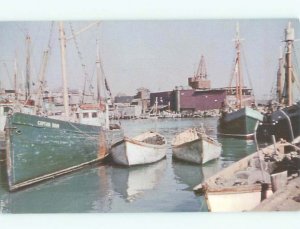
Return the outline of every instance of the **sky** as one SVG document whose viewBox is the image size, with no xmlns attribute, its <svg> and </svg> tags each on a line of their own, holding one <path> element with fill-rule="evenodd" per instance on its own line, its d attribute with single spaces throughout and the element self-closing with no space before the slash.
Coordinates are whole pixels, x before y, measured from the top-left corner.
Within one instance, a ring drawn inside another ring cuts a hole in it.
<svg viewBox="0 0 300 229">
<path fill-rule="evenodd" d="M 210 20 L 105 20 L 76 36 L 77 49 L 73 38 L 67 42 L 67 72 L 69 88 L 83 89 L 84 73 L 81 65 L 85 64 L 88 77 L 95 88 L 96 72 L 95 64 L 96 58 L 96 40 L 99 39 L 100 53 L 105 74 L 113 94 L 123 93 L 129 95 L 134 95 L 139 87 L 148 88 L 152 92 L 172 90 L 177 86 L 188 86 L 188 77 L 193 76 L 197 68 L 201 55 L 205 57 L 207 73 L 213 88 L 229 86 L 235 56 L 234 41 L 236 26 L 239 22 L 240 34 L 242 41 L 242 63 L 243 75 L 247 86 L 253 85 L 254 93 L 258 98 L 262 98 L 269 94 L 276 76 L 280 47 L 284 45 L 284 30 L 290 20 L 295 30 L 296 37 L 300 38 L 300 32 L 299 21 L 295 19 L 260 19 Z M 58 23 L 54 22 L 52 32 L 50 36 L 51 21 L 18 21 L 14 22 L 0 22 L 0 51 L 1 55 L 0 72 L 1 86 L 10 88 L 14 71 L 13 60 L 17 57 L 19 79 L 24 79 L 26 49 L 25 38 L 27 34 L 31 37 L 31 59 L 32 81 L 37 82 L 43 54 L 50 38 L 51 50 L 46 72 L 47 85 L 50 89 L 57 88 L 62 86 L 60 51 L 58 33 Z M 64 25 L 67 38 L 71 35 L 70 22 L 76 32 L 95 21 L 65 21 Z M 295 47 L 299 54 L 300 43 L 295 42 Z M 81 60 L 77 52 L 81 52 Z"/>
</svg>

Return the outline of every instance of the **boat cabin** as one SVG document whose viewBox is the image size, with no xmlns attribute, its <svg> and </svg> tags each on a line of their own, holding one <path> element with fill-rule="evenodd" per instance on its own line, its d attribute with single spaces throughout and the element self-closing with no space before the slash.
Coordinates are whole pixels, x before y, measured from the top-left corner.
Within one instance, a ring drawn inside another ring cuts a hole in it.
<svg viewBox="0 0 300 229">
<path fill-rule="evenodd" d="M 104 126 L 106 121 L 106 117 L 105 112 L 99 109 L 87 109 L 83 107 L 80 107 L 75 113 L 75 117 L 78 122 L 83 124 L 100 126 Z"/>
</svg>

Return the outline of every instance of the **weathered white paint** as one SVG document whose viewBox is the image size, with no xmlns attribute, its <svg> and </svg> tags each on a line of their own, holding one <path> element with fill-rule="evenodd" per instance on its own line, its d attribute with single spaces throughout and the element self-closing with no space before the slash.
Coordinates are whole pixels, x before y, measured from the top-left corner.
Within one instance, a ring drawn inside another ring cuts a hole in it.
<svg viewBox="0 0 300 229">
<path fill-rule="evenodd" d="M 207 203 L 210 211 L 213 212 L 235 212 L 248 211 L 252 209 L 258 205 L 261 201 L 261 191 L 253 191 L 255 192 L 235 193 L 229 193 L 221 194 L 223 193 L 215 194 L 211 194 L 209 191 L 207 194 Z"/>
<path fill-rule="evenodd" d="M 206 198 L 207 203 L 209 210 L 213 212 L 244 211 L 252 210 L 254 208 L 262 201 L 261 197 L 262 191 L 260 184 L 253 184 L 233 186 L 232 185 L 220 184 L 223 178 L 230 179 L 233 175 L 239 171 L 246 171 L 249 165 L 251 160 L 255 157 L 259 157 L 263 161 L 263 155 L 273 154 L 274 150 L 274 145 L 271 145 L 258 152 L 252 154 L 231 165 L 207 179 L 201 184 L 197 185 L 194 189 L 194 191 L 204 191 Z M 284 142 L 278 142 L 275 146 L 278 152 L 283 153 L 285 146 L 290 145 L 290 143 Z M 269 188 L 266 191 L 266 198 L 270 197 L 273 193 L 271 189 L 271 184 L 269 184 Z"/>
<path fill-rule="evenodd" d="M 234 212 L 249 211 L 259 205 L 262 200 L 262 190 L 260 184 L 252 184 L 254 185 L 238 186 L 233 186 L 232 189 L 228 192 L 229 186 L 223 189 L 221 188 L 217 191 L 214 189 L 210 190 L 209 186 L 205 194 L 208 207 L 211 212 Z M 269 198 L 273 193 L 270 186 L 266 191 L 265 198 Z"/>
<path fill-rule="evenodd" d="M 7 116 L 0 116 L 0 132 L 3 132 L 4 134 L 4 129 L 6 121 Z"/>
<path fill-rule="evenodd" d="M 165 144 L 161 145 L 153 144 L 148 144 L 141 141 L 146 138 L 151 136 L 160 135 L 157 133 L 146 132 L 146 133 L 140 135 L 132 139 L 126 137 L 120 142 L 114 145 L 111 150 L 112 157 L 115 163 L 128 166 L 142 164 L 147 164 L 152 163 L 158 161 L 166 156 L 167 145 L 165 140 Z M 164 138 L 161 134 L 160 136 Z"/>
<path fill-rule="evenodd" d="M 209 137 L 204 133 L 199 133 L 196 129 L 192 128 L 185 131 L 175 136 L 172 145 L 173 156 L 178 159 L 184 160 L 190 162 L 201 164 L 203 164 L 209 161 L 220 157 L 221 151 L 221 144 Z"/>
</svg>

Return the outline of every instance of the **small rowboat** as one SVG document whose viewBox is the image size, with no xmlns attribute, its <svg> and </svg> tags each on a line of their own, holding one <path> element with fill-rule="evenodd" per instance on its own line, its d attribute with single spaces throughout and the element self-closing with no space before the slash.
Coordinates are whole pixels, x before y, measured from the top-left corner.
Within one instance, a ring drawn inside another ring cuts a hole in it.
<svg viewBox="0 0 300 229">
<path fill-rule="evenodd" d="M 166 156 L 167 144 L 165 137 L 155 132 L 146 132 L 133 138 L 124 137 L 123 140 L 113 145 L 111 150 L 111 154 L 113 159 L 115 163 L 128 166 L 153 163 L 160 160 Z"/>
<path fill-rule="evenodd" d="M 205 134 L 205 130 L 202 126 L 200 129 L 196 128 L 192 128 L 188 129 L 174 137 L 172 144 L 173 157 L 177 159 L 183 160 L 189 162 L 200 164 L 203 164 L 211 160 L 215 159 L 219 157 L 221 153 L 221 144 L 215 140 Z"/>
<path fill-rule="evenodd" d="M 271 145 L 252 154 L 234 163 L 228 167 L 222 170 L 195 187 L 194 190 L 197 193 L 204 194 L 209 211 L 214 212 L 233 212 L 250 211 L 260 204 L 262 200 L 269 198 L 273 193 L 271 181 L 271 175 L 274 171 L 276 162 L 271 162 L 270 157 L 284 157 L 288 152 L 288 150 L 295 151 L 295 147 L 289 143 L 285 142 L 279 142 L 274 145 Z"/>
</svg>

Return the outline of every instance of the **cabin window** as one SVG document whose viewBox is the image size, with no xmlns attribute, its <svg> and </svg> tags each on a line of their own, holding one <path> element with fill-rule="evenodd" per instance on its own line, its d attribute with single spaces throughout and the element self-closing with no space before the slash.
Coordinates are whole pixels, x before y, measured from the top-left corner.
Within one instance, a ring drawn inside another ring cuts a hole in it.
<svg viewBox="0 0 300 229">
<path fill-rule="evenodd" d="M 79 113 L 76 113 L 76 116 L 78 120 L 79 118 Z"/>
<path fill-rule="evenodd" d="M 6 115 L 10 113 L 12 113 L 12 108 L 8 107 L 4 107 L 4 115 Z"/>
<path fill-rule="evenodd" d="M 83 113 L 83 118 L 88 118 L 89 117 L 89 113 Z"/>
<path fill-rule="evenodd" d="M 92 118 L 96 118 L 97 116 L 97 112 L 93 112 L 92 114 Z"/>
</svg>

